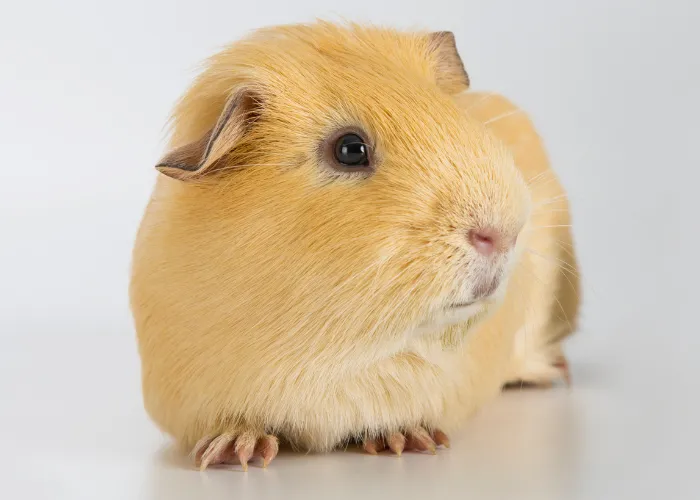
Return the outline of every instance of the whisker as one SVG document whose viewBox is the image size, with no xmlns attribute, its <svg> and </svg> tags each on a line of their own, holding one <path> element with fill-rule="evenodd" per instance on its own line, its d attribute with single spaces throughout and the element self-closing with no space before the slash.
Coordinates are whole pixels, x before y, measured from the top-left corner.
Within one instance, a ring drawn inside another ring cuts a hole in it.
<svg viewBox="0 0 700 500">
<path fill-rule="evenodd" d="M 496 116 L 484 122 L 484 125 L 487 125 L 514 115 L 518 114 L 523 113 L 523 109 L 516 109 Z"/>
<path fill-rule="evenodd" d="M 567 201 L 568 199 L 568 195 L 564 194 L 543 201 L 535 205 L 536 208 L 554 203 L 560 201 Z"/>
<path fill-rule="evenodd" d="M 530 186 L 534 184 L 537 180 L 549 174 L 549 175 L 553 175 L 552 171 L 546 170 L 542 172 L 527 180 L 527 185 Z"/>
<path fill-rule="evenodd" d="M 535 251 L 530 248 L 526 248 L 525 251 L 531 254 L 539 257 L 546 261 L 559 266 L 568 271 L 578 278 L 579 276 L 578 270 L 572 266 L 568 263 L 562 260 L 555 257 L 547 256 L 541 254 Z"/>
<path fill-rule="evenodd" d="M 551 176 L 545 178 L 541 178 L 539 179 L 535 182 L 531 184 L 528 184 L 528 187 L 532 190 L 538 189 L 548 185 L 549 184 L 553 182 L 558 180 L 556 176 L 555 175 L 551 175 Z"/>
<path fill-rule="evenodd" d="M 567 255 L 573 259 L 577 259 L 573 252 L 572 250 L 566 248 L 566 246 L 563 242 L 559 240 L 555 240 L 556 242 L 563 251 L 567 253 Z M 573 248 L 573 244 L 571 243 L 567 245 L 571 248 Z"/>
<path fill-rule="evenodd" d="M 580 294 L 577 290 L 577 288 L 566 273 L 562 273 L 562 275 L 566 280 L 569 284 L 577 299 L 579 303 L 581 302 L 581 298 Z M 580 276 L 578 278 L 580 281 Z"/>
<path fill-rule="evenodd" d="M 559 240 L 555 240 L 561 250 L 567 253 L 574 261 L 578 260 L 571 249 L 574 247 L 573 243 L 565 243 Z M 591 285 L 590 281 L 584 279 L 578 271 L 575 274 L 573 271 L 567 270 L 575 277 L 580 280 L 582 284 L 584 284 L 600 299 L 600 295 L 596 289 Z M 574 290 L 575 288 L 574 286 L 568 278 L 566 274 L 563 275 L 565 276 Z M 580 302 L 580 294 L 577 294 L 577 296 Z M 566 248 L 568 245 L 569 249 Z"/>
<path fill-rule="evenodd" d="M 576 296 L 580 303 L 581 298 L 579 293 L 576 290 L 577 288 L 569 278 L 569 277 L 566 272 L 562 273 L 562 275 L 567 281 L 576 295 Z M 562 265 L 562 271 L 569 271 L 574 277 L 580 280 L 581 278 L 577 271 L 575 272 L 565 268 Z M 569 265 L 569 267 L 573 268 L 574 267 L 563 261 L 559 261 L 565 264 Z"/>
<path fill-rule="evenodd" d="M 572 226 L 571 224 L 563 224 L 561 225 L 553 225 L 535 226 L 526 230 L 527 231 L 538 229 L 553 228 L 573 227 Z"/>
<path fill-rule="evenodd" d="M 556 295 L 554 293 L 553 297 L 559 306 L 562 312 L 563 317 L 566 321 L 570 331 L 574 330 L 573 326 L 569 320 L 568 315 L 565 309 L 560 301 Z M 571 282 L 567 277 L 567 281 Z"/>
<path fill-rule="evenodd" d="M 552 296 L 559 306 L 562 312 L 562 314 L 568 325 L 570 330 L 574 330 L 572 325 L 569 320 L 565 309 L 560 301 L 556 295 L 557 294 L 553 294 Z M 538 281 L 538 282 L 544 286 L 544 283 L 532 270 L 528 269 L 528 271 L 532 277 Z M 570 280 L 567 279 L 573 288 L 573 285 Z M 579 298 L 580 301 L 580 297 Z"/>
<path fill-rule="evenodd" d="M 541 213 L 549 213 L 566 212 L 570 212 L 570 209 L 566 208 L 546 208 L 545 210 L 541 211 L 535 211 L 531 212 L 534 214 Z"/>
</svg>

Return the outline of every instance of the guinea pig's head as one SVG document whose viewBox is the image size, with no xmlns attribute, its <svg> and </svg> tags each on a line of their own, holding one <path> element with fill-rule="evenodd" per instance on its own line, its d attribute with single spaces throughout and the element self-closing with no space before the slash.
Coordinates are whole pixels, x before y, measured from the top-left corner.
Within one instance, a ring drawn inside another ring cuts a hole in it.
<svg viewBox="0 0 700 500">
<path fill-rule="evenodd" d="M 509 276 L 518 236 L 529 215 L 530 200 L 527 188 L 506 148 L 459 106 L 455 96 L 468 89 L 469 82 L 451 33 L 403 33 L 385 29 L 319 23 L 311 25 L 285 26 L 259 31 L 214 56 L 174 111 L 172 148 L 157 165 L 181 209 L 173 223 L 190 227 L 179 234 L 192 255 L 192 280 L 211 283 L 211 293 L 230 303 L 227 312 L 238 307 L 260 322 L 273 315 L 288 325 L 305 321 L 320 336 L 341 330 L 352 339 L 400 336 L 422 325 L 467 319 L 484 304 L 497 301 Z"/>
</svg>

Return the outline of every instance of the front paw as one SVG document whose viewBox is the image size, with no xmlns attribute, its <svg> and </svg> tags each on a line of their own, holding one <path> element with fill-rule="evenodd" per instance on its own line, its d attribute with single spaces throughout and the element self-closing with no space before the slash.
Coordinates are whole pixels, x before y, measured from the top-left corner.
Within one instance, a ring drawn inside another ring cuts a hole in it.
<svg viewBox="0 0 700 500">
<path fill-rule="evenodd" d="M 435 430 L 429 433 L 424 427 L 415 427 L 404 432 L 388 432 L 378 437 L 368 437 L 363 442 L 363 449 L 370 454 L 375 455 L 387 448 L 395 454 L 401 456 L 402 452 L 407 450 L 426 451 L 436 455 L 438 445 L 449 448 L 449 440 L 446 434 L 439 430 Z"/>
<path fill-rule="evenodd" d="M 263 468 L 267 466 L 277 455 L 279 448 L 279 440 L 273 435 L 251 432 L 244 432 L 240 433 L 230 432 L 203 438 L 197 443 L 192 451 L 196 465 L 202 470 L 206 469 L 209 465 L 241 463 L 243 471 L 247 471 L 249 461 L 256 456 L 263 459 Z"/>
</svg>

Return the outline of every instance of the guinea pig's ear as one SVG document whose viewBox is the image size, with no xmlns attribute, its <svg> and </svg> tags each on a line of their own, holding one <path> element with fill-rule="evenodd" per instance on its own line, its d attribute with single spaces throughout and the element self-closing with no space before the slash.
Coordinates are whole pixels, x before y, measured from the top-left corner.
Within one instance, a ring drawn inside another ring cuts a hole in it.
<svg viewBox="0 0 700 500">
<path fill-rule="evenodd" d="M 198 140 L 179 147 L 167 153 L 156 165 L 157 170 L 167 176 L 180 180 L 192 180 L 217 170 L 217 162 L 232 149 L 247 130 L 258 106 L 258 102 L 254 95 L 246 89 L 241 89 L 232 95 L 227 101 L 214 127 Z"/>
<path fill-rule="evenodd" d="M 456 94 L 468 89 L 470 84 L 469 78 L 457 49 L 455 37 L 453 33 L 448 31 L 432 32 L 428 36 L 428 43 L 431 56 L 435 59 L 436 63 L 435 72 L 438 85 L 444 90 L 450 94 Z"/>
</svg>

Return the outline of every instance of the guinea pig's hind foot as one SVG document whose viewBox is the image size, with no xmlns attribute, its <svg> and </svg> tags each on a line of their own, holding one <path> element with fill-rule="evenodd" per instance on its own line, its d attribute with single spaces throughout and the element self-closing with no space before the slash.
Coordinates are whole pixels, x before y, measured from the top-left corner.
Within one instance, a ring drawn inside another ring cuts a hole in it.
<svg viewBox="0 0 700 500">
<path fill-rule="evenodd" d="M 248 461 L 255 457 L 262 457 L 264 469 L 276 456 L 279 449 L 279 442 L 276 436 L 249 432 L 244 432 L 240 434 L 226 433 L 215 436 L 208 436 L 200 440 L 195 446 L 192 452 L 196 465 L 203 471 L 210 465 L 225 464 L 240 464 L 245 472 L 248 468 Z"/>
<path fill-rule="evenodd" d="M 553 362 L 544 366 L 533 366 L 519 374 L 518 376 L 510 380 L 504 385 L 504 389 L 508 390 L 512 389 L 533 388 L 545 389 L 552 388 L 557 381 L 562 381 L 568 388 L 572 384 L 568 361 L 562 354 Z"/>
<path fill-rule="evenodd" d="M 405 432 L 396 432 L 388 433 L 380 437 L 368 437 L 363 442 L 363 449 L 370 454 L 375 455 L 387 448 L 399 457 L 406 450 L 426 451 L 436 454 L 437 446 L 443 446 L 447 448 L 450 446 L 449 439 L 445 433 L 437 429 L 431 433 L 422 427 L 417 427 Z"/>
</svg>

